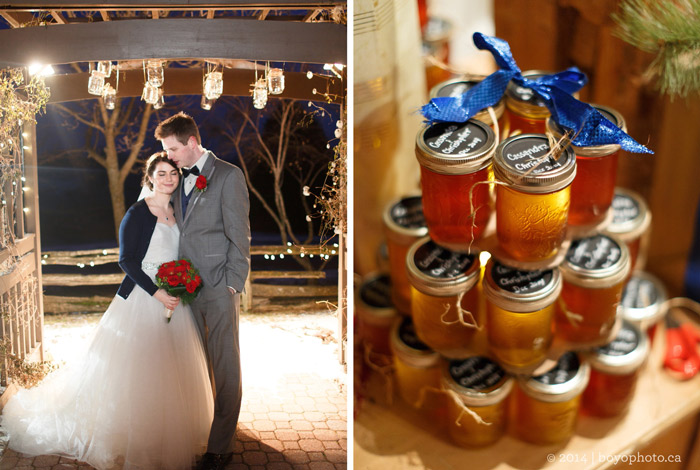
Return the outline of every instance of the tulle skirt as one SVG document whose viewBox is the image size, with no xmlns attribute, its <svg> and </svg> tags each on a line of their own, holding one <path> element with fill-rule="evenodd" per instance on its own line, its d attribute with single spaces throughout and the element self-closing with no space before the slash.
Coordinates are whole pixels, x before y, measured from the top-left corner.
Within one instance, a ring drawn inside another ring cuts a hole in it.
<svg viewBox="0 0 700 470">
<path fill-rule="evenodd" d="M 116 296 L 97 326 L 89 347 L 80 359 L 52 373 L 38 387 L 19 391 L 4 408 L 1 423 L 10 436 L 9 447 L 19 452 L 32 455 L 58 454 L 84 461 L 101 470 L 114 468 L 154 470 L 161 469 L 190 469 L 197 455 L 205 451 L 213 414 L 213 399 L 203 349 L 189 307 L 177 306 L 170 323 L 166 323 L 164 306 L 137 286 L 127 300 Z"/>
</svg>

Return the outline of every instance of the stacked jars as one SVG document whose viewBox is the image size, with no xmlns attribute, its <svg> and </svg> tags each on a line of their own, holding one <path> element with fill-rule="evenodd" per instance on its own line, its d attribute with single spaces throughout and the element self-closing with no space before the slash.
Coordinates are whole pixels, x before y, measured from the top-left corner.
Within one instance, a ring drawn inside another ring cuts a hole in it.
<svg viewBox="0 0 700 470">
<path fill-rule="evenodd" d="M 430 90 L 430 99 L 440 97 L 458 97 L 477 85 L 480 82 L 473 80 L 468 80 L 456 78 L 439 83 Z M 504 136 L 508 134 L 508 123 L 507 116 L 505 112 L 505 102 L 503 97 L 493 108 L 499 128 L 499 132 Z M 494 123 L 491 116 L 487 110 L 483 110 L 474 115 L 474 119 L 485 123 L 493 129 Z"/>
<path fill-rule="evenodd" d="M 644 246 L 645 236 L 648 232 L 651 221 L 651 214 L 645 201 L 640 195 L 630 190 L 621 188 L 615 188 L 614 197 L 612 204 L 613 210 L 613 220 L 606 228 L 605 232 L 614 235 L 620 238 L 628 247 L 630 253 L 631 265 L 632 270 L 636 268 L 643 269 L 644 265 Z"/>
<path fill-rule="evenodd" d="M 390 353 L 389 340 L 391 328 L 398 314 L 391 301 L 391 280 L 387 274 L 373 274 L 366 277 L 361 284 L 356 297 L 356 307 L 358 322 L 357 333 L 364 346 L 372 352 L 385 355 Z"/>
<path fill-rule="evenodd" d="M 544 134 L 546 130 L 546 121 L 550 113 L 544 102 L 532 89 L 518 85 L 518 84 L 512 81 L 507 86 L 505 94 L 507 112 L 511 135 L 533 133 Z M 548 75 L 547 72 L 535 70 L 523 72 L 523 77 L 528 79 L 537 81 L 538 78 Z"/>
</svg>

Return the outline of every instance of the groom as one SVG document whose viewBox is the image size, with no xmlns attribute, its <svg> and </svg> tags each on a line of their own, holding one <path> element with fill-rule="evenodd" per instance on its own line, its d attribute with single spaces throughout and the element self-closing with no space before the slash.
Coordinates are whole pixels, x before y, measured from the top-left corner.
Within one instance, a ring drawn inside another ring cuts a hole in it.
<svg viewBox="0 0 700 470">
<path fill-rule="evenodd" d="M 191 306 L 208 358 L 215 399 L 215 411 L 206 453 L 197 468 L 201 470 L 223 469 L 232 458 L 233 442 L 241 405 L 241 376 L 238 326 L 240 298 L 249 269 L 250 253 L 249 198 L 244 175 L 239 168 L 218 158 L 210 151 L 202 147 L 200 135 L 195 121 L 185 113 L 181 112 L 160 123 L 155 132 L 168 156 L 184 172 L 179 188 L 173 195 L 175 215 L 180 231 L 180 256 L 191 260 L 203 278 L 203 288 Z"/>
</svg>

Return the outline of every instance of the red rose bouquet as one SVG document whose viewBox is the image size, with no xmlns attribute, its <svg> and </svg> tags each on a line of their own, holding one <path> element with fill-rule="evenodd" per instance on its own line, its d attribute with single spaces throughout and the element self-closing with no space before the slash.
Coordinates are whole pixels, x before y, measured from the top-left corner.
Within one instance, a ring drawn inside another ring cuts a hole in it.
<svg viewBox="0 0 700 470">
<path fill-rule="evenodd" d="M 189 260 L 184 259 L 161 263 L 156 275 L 155 282 L 158 287 L 164 289 L 169 295 L 180 298 L 183 305 L 191 303 L 196 297 L 202 286 L 202 280 L 198 273 L 198 270 L 194 268 Z M 170 322 L 172 311 L 167 309 L 166 315 L 168 323 Z"/>
</svg>

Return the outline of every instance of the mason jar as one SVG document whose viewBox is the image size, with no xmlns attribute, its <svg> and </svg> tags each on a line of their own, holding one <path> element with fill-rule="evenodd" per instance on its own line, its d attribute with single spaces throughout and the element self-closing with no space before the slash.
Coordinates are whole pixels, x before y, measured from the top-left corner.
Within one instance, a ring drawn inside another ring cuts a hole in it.
<svg viewBox="0 0 700 470">
<path fill-rule="evenodd" d="M 409 249 L 406 262 L 409 281 L 412 287 L 411 310 L 416 333 L 420 339 L 432 349 L 447 357 L 455 358 L 464 357 L 468 352 L 476 333 L 483 323 L 478 310 L 478 291 L 476 287 L 480 276 L 480 264 L 478 256 L 453 252 L 438 245 L 428 237 L 418 241 Z"/>
<path fill-rule="evenodd" d="M 604 232 L 616 236 L 626 244 L 630 252 L 631 269 L 643 269 L 644 247 L 644 240 L 651 223 L 651 213 L 644 199 L 638 194 L 628 189 L 617 187 L 612 204 L 613 210 L 613 219 Z"/>
<path fill-rule="evenodd" d="M 362 342 L 374 352 L 381 354 L 390 354 L 389 335 L 391 328 L 398 315 L 391 301 L 391 281 L 389 275 L 373 273 L 363 279 L 356 296 L 356 310 L 358 317 L 358 329 L 357 333 Z"/>
<path fill-rule="evenodd" d="M 444 18 L 432 17 L 428 17 L 427 22 L 422 31 L 422 51 L 424 57 L 432 57 L 446 65 L 449 65 L 450 48 L 450 39 L 452 35 L 453 27 L 451 22 Z M 428 91 L 434 86 L 450 77 L 451 73 L 443 68 L 426 60 L 425 64 L 426 82 Z"/>
<path fill-rule="evenodd" d="M 493 170 L 496 181 L 503 183 L 496 186 L 496 230 L 499 247 L 513 260 L 528 262 L 541 261 L 555 256 L 565 239 L 570 197 L 570 186 L 576 174 L 576 159 L 570 146 L 557 154 L 550 155 L 550 147 L 548 137 L 542 134 L 524 134 L 507 139 L 499 144 L 493 159 Z"/>
<path fill-rule="evenodd" d="M 472 242 L 481 238 L 491 213 L 489 185 L 485 183 L 491 180 L 491 160 L 495 147 L 495 136 L 490 127 L 481 121 L 470 120 L 465 123 L 439 123 L 423 128 L 418 134 L 416 140 L 416 156 L 420 165 L 423 209 L 426 223 L 431 238 L 437 243 L 454 251 L 468 251 Z"/>
<path fill-rule="evenodd" d="M 510 129 L 511 135 L 520 133 L 525 134 L 531 133 L 542 134 L 546 133 L 546 120 L 550 116 L 550 112 L 545 103 L 532 89 L 519 85 L 513 81 L 510 81 L 505 92 L 505 99 L 506 111 L 510 125 Z M 530 70 L 522 73 L 523 77 L 531 80 L 535 80 L 551 73 L 539 70 Z"/>
<path fill-rule="evenodd" d="M 635 271 L 629 278 L 624 286 L 621 300 L 618 310 L 623 319 L 637 326 L 641 331 L 646 332 L 651 344 L 658 323 L 666 313 L 662 306 L 668 297 L 666 289 L 661 280 L 647 272 L 641 271 Z"/>
</svg>

